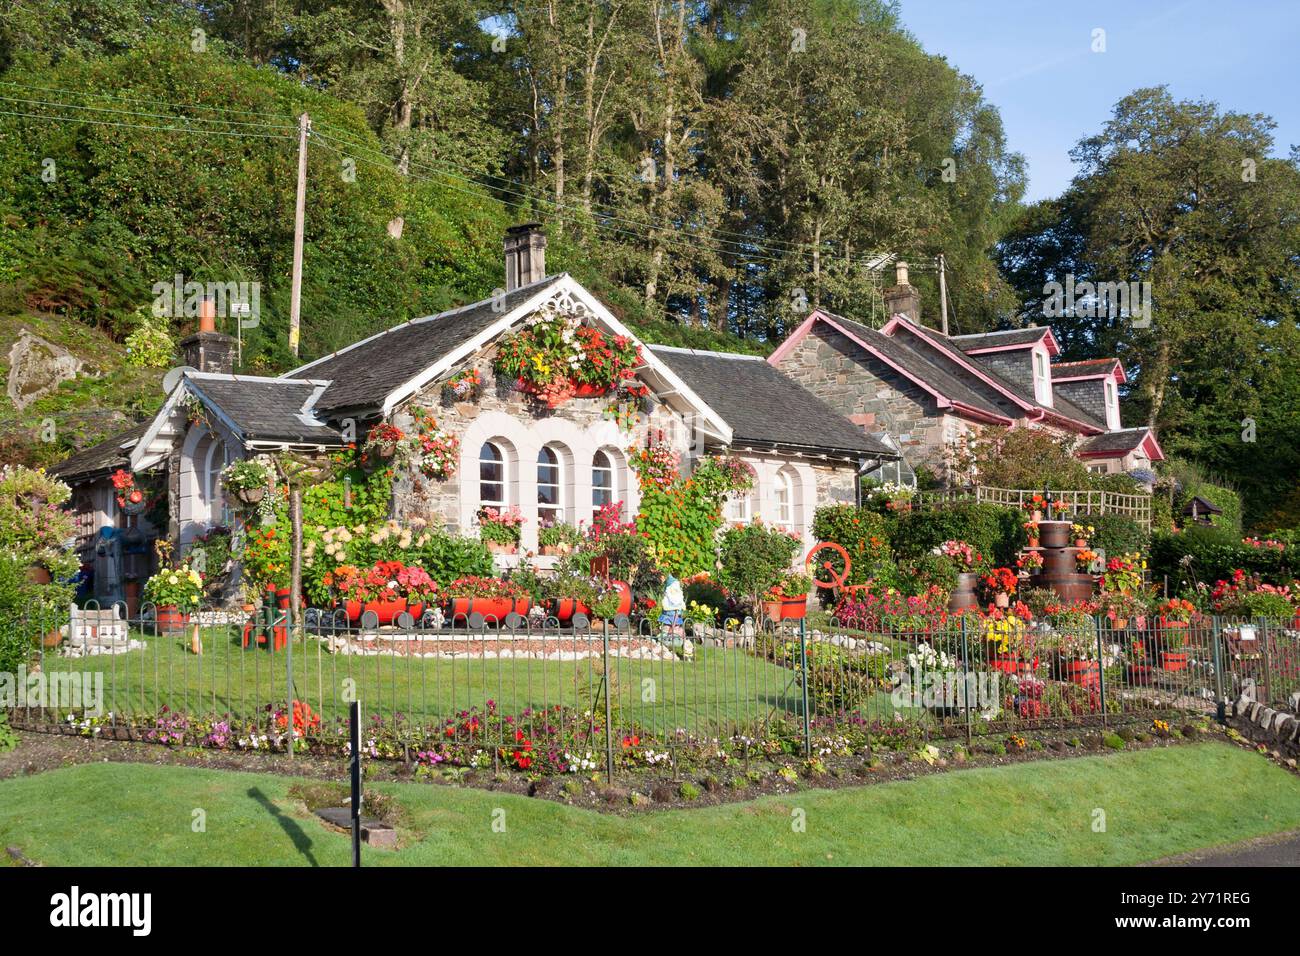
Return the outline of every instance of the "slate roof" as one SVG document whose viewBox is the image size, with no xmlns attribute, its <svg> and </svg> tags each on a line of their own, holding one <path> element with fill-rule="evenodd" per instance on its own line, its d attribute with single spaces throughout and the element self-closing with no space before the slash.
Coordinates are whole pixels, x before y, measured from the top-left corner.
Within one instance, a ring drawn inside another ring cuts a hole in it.
<svg viewBox="0 0 1300 956">
<path fill-rule="evenodd" d="M 1067 399 L 1053 394 L 1053 406 L 1045 406 L 1038 401 L 1032 391 L 1020 383 L 1007 378 L 989 367 L 980 365 L 980 372 L 1003 388 L 1014 393 L 1023 401 L 1050 414 L 1060 415 L 1089 426 L 1105 429 L 1106 424 Z M 945 336 L 940 332 L 923 326 L 911 325 L 933 342 L 955 362 L 971 362 L 964 352 L 953 345 L 953 339 Z M 977 382 L 976 377 L 966 372 L 960 372 L 965 377 Z"/>
<path fill-rule="evenodd" d="M 993 332 L 950 336 L 950 341 L 965 353 L 975 349 L 994 348 L 1001 346 L 1028 345 L 1035 343 L 1051 330 L 1046 327 L 1031 327 Z"/>
<path fill-rule="evenodd" d="M 101 473 L 106 474 L 128 466 L 128 452 L 121 447 L 125 444 L 133 444 L 141 438 L 152 422 L 146 421 L 90 447 L 77 452 L 50 468 L 50 473 L 66 482 L 82 482 L 93 478 Z"/>
<path fill-rule="evenodd" d="M 494 299 L 486 299 L 465 307 L 409 321 L 285 374 L 284 378 L 326 379 L 332 382 L 315 406 L 323 413 L 336 412 L 346 409 L 372 409 L 380 407 L 390 393 L 412 379 L 454 349 L 485 330 L 523 302 L 563 277 L 563 272 L 512 291 L 501 298 L 505 308 Z"/>
<path fill-rule="evenodd" d="M 323 444 L 337 446 L 343 444 L 340 433 L 319 420 L 310 409 L 311 401 L 325 383 L 321 382 L 207 374 L 186 377 L 191 386 L 235 424 L 245 440 L 257 440 Z"/>
<path fill-rule="evenodd" d="M 880 352 L 894 363 L 928 384 L 945 397 L 993 415 L 1006 416 L 1006 412 L 927 356 L 907 344 L 906 340 L 883 335 L 879 331 L 838 315 L 826 313 L 833 321 L 857 338 Z"/>
<path fill-rule="evenodd" d="M 1077 453 L 1090 456 L 1121 456 L 1140 446 L 1150 433 L 1150 427 L 1137 427 L 1109 432 L 1087 438 L 1077 449 Z"/>
<path fill-rule="evenodd" d="M 1103 373 L 1112 369 L 1119 362 L 1117 358 L 1112 357 L 1066 362 L 1056 362 L 1051 366 L 1053 377 L 1061 377 L 1058 373 L 1066 371 L 1069 375 Z"/>
<path fill-rule="evenodd" d="M 895 460 L 898 454 L 856 426 L 816 396 L 760 357 L 653 345 L 648 348 L 691 387 L 733 429 L 733 446 L 749 443 L 770 446 L 795 447 Z"/>
</svg>

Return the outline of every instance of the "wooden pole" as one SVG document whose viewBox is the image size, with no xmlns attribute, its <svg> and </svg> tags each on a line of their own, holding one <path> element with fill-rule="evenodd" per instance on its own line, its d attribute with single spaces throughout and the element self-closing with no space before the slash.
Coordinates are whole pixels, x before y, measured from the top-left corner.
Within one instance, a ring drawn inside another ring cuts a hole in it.
<svg viewBox="0 0 1300 956">
<path fill-rule="evenodd" d="M 300 326 L 300 307 L 302 276 L 307 166 L 307 143 L 310 127 L 310 116 L 305 112 L 300 116 L 297 191 L 296 196 L 290 315 L 289 346 L 295 358 L 299 355 Z"/>
<path fill-rule="evenodd" d="M 941 313 L 941 331 L 945 336 L 949 334 L 948 315 L 948 308 L 946 284 L 945 257 L 941 252 L 938 257 L 939 286 Z"/>
</svg>

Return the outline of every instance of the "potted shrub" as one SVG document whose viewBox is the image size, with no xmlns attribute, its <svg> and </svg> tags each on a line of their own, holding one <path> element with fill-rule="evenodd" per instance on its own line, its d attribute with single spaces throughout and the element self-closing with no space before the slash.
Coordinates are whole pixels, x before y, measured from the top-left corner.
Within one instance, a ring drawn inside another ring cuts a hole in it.
<svg viewBox="0 0 1300 956">
<path fill-rule="evenodd" d="M 1041 551 L 1032 550 L 1028 550 L 1021 555 L 1017 560 L 1017 568 L 1027 574 L 1036 574 L 1042 571 L 1044 562 Z"/>
<path fill-rule="evenodd" d="M 184 563 L 164 568 L 146 582 L 143 590 L 144 598 L 154 604 L 157 626 L 162 633 L 171 633 L 183 630 L 188 622 L 190 613 L 198 609 L 202 601 L 203 576 Z"/>
<path fill-rule="evenodd" d="M 1007 567 L 998 567 L 983 577 L 984 588 L 992 595 L 995 606 L 999 608 L 1009 608 L 1011 594 L 1015 594 L 1018 584 L 1017 574 Z"/>
<path fill-rule="evenodd" d="M 983 624 L 983 637 L 987 644 L 989 665 L 992 669 L 1011 674 L 1031 672 L 1036 666 L 1037 662 L 1033 657 L 1029 628 L 1020 615 L 998 613 L 985 618 Z"/>
<path fill-rule="evenodd" d="M 522 526 L 526 520 L 516 506 L 502 509 L 486 506 L 479 510 L 477 517 L 481 539 L 493 553 L 510 554 L 517 553 L 522 533 Z"/>
<path fill-rule="evenodd" d="M 765 614 L 770 620 L 802 619 L 806 616 L 808 592 L 811 586 L 811 577 L 801 572 L 787 572 L 764 595 L 763 605 Z"/>
<path fill-rule="evenodd" d="M 1071 527 L 1075 547 L 1082 549 L 1086 549 L 1090 538 L 1095 534 L 1095 529 L 1091 526 L 1078 523 L 1074 523 Z"/>
<path fill-rule="evenodd" d="M 611 621 L 620 614 L 630 610 L 631 589 L 623 582 L 610 581 L 603 583 L 591 607 L 590 618 L 592 628 L 602 627 L 606 621 Z"/>
<path fill-rule="evenodd" d="M 1034 494 L 1028 500 L 1024 502 L 1023 509 L 1031 513 L 1030 523 L 1036 525 L 1043 520 L 1043 515 L 1049 504 L 1048 500 L 1042 494 Z"/>
<path fill-rule="evenodd" d="M 980 574 L 986 567 L 987 563 L 982 554 L 971 545 L 963 540 L 951 539 L 945 541 L 933 550 L 933 554 L 949 559 L 956 571 L 956 579 L 950 592 L 949 603 L 949 610 L 959 610 L 978 605 L 977 589 L 980 583 Z"/>
<path fill-rule="evenodd" d="M 229 491 L 243 504 L 250 507 L 257 505 L 263 500 L 274 479 L 274 471 L 267 458 L 262 455 L 252 458 L 236 460 L 230 464 L 222 471 L 221 480 L 224 488 Z"/>
<path fill-rule="evenodd" d="M 538 532 L 538 541 L 541 554 L 549 556 L 569 554 L 582 542 L 582 536 L 578 529 L 572 525 L 561 522 L 547 522 L 539 525 Z"/>
<path fill-rule="evenodd" d="M 1188 654 L 1186 648 L 1188 641 L 1188 634 L 1186 630 L 1172 629 L 1160 632 L 1158 640 L 1160 663 L 1161 668 L 1167 671 L 1181 671 L 1186 669 L 1188 665 Z"/>
<path fill-rule="evenodd" d="M 756 613 L 763 611 L 764 595 L 782 582 L 795 559 L 800 546 L 798 539 L 782 529 L 755 522 L 748 525 L 726 529 L 722 537 L 718 583 L 733 595 L 744 596 Z"/>
<path fill-rule="evenodd" d="M 1049 622 L 1052 629 L 1062 674 L 1068 682 L 1091 689 L 1100 686 L 1101 667 L 1097 631 L 1093 618 L 1085 612 L 1076 608 L 1061 608 L 1049 617 Z"/>
</svg>

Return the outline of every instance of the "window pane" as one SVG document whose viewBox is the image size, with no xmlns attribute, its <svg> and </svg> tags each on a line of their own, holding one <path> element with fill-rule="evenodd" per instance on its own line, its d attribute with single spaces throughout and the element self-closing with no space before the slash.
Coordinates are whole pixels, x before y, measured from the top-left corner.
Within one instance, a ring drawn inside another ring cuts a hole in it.
<svg viewBox="0 0 1300 956">
<path fill-rule="evenodd" d="M 599 451 L 593 456 L 592 479 L 592 496 L 594 509 L 598 510 L 614 501 L 614 487 L 613 468 L 609 457 L 606 453 Z"/>
<path fill-rule="evenodd" d="M 483 445 L 480 452 L 480 501 L 486 504 L 500 505 L 505 503 L 505 471 L 504 456 L 498 447 L 489 442 Z"/>
<path fill-rule="evenodd" d="M 544 523 L 563 520 L 559 507 L 561 503 L 560 490 L 560 468 L 558 456 L 554 450 L 544 446 L 538 453 L 537 486 L 538 516 Z"/>
</svg>

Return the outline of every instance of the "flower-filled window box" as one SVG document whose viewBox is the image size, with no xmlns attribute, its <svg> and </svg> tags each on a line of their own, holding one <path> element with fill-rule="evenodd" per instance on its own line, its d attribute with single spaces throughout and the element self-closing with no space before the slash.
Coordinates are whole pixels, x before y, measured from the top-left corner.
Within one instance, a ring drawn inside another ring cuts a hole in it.
<svg viewBox="0 0 1300 956">
<path fill-rule="evenodd" d="M 519 388 L 551 408 L 557 408 L 573 398 L 602 397 L 635 377 L 635 369 L 643 363 L 640 348 L 629 337 L 609 334 L 592 326 L 582 324 L 574 314 L 560 311 L 555 305 L 546 305 L 526 320 L 522 329 L 501 344 L 493 366 L 499 374 L 515 379 Z"/>
<path fill-rule="evenodd" d="M 522 536 L 522 526 L 526 520 L 518 508 L 514 506 L 501 509 L 488 506 L 480 509 L 477 516 L 481 539 L 493 553 L 515 554 Z"/>
</svg>

